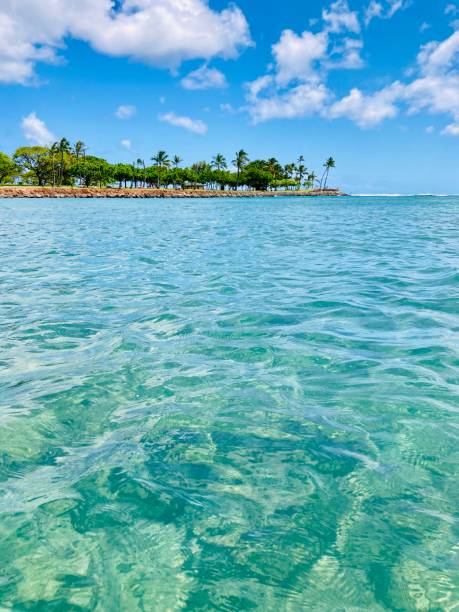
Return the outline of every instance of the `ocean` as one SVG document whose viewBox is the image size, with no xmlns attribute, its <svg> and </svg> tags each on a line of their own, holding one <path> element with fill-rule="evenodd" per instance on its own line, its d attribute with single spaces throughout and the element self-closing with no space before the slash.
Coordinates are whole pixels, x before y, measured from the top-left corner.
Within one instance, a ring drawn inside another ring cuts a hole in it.
<svg viewBox="0 0 459 612">
<path fill-rule="evenodd" d="M 191 200 L 0 200 L 0 608 L 13 610 L 112 611 L 229 610 L 304 611 L 458 610 L 459 598 L 459 197 L 388 197 Z"/>
</svg>

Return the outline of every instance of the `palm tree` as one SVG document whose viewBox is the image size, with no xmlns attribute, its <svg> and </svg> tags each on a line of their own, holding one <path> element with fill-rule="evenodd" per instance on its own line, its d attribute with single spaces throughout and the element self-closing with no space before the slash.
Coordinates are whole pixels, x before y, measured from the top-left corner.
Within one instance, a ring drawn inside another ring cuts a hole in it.
<svg viewBox="0 0 459 612">
<path fill-rule="evenodd" d="M 177 176 L 177 170 L 180 164 L 182 163 L 183 159 L 178 155 L 174 155 L 172 162 L 176 171 L 173 175 L 173 188 L 177 190 L 177 180 L 176 182 Z"/>
<path fill-rule="evenodd" d="M 313 188 L 314 188 L 314 183 L 317 182 L 318 177 L 317 176 L 313 170 L 312 172 L 308 174 L 307 179 L 308 185 Z"/>
<path fill-rule="evenodd" d="M 236 190 L 239 186 L 239 180 L 241 171 L 248 162 L 249 160 L 247 152 L 242 149 L 236 152 L 236 156 L 232 163 L 236 167 L 237 171 L 237 175 Z"/>
<path fill-rule="evenodd" d="M 284 170 L 289 179 L 290 178 L 291 178 L 295 169 L 295 165 L 294 163 L 290 163 L 286 165 L 285 164 Z"/>
<path fill-rule="evenodd" d="M 211 165 L 213 167 L 217 170 L 222 170 L 227 168 L 227 163 L 225 158 L 222 154 L 218 153 L 220 154 L 215 155 L 212 160 Z"/>
<path fill-rule="evenodd" d="M 56 174 L 55 157 L 57 153 L 58 155 L 59 149 L 59 144 L 58 142 L 54 142 L 50 148 L 51 157 L 52 161 L 52 169 L 53 183 L 53 187 L 57 186 L 56 185 Z"/>
<path fill-rule="evenodd" d="M 275 179 L 280 178 L 280 176 L 279 176 L 282 172 L 282 168 L 276 158 L 271 158 L 267 160 L 266 165 L 266 169 L 272 174 Z"/>
<path fill-rule="evenodd" d="M 63 181 L 64 161 L 64 155 L 71 152 L 71 147 L 70 142 L 65 138 L 63 138 L 59 141 L 58 146 L 58 150 L 60 154 L 60 184 L 61 186 Z"/>
<path fill-rule="evenodd" d="M 303 182 L 303 178 L 306 174 L 307 173 L 307 169 L 305 165 L 303 164 L 299 164 L 296 169 L 297 175 L 298 180 L 299 178 L 300 188 Z"/>
<path fill-rule="evenodd" d="M 81 156 L 85 159 L 86 151 L 86 146 L 84 142 L 79 140 L 75 144 L 73 149 L 73 153 L 76 159 L 77 163 L 78 163 Z M 81 177 L 79 177 L 78 181 L 81 185 Z"/>
<path fill-rule="evenodd" d="M 305 159 L 303 155 L 298 156 L 297 165 L 300 165 L 304 163 Z"/>
<path fill-rule="evenodd" d="M 156 155 L 151 158 L 154 163 L 158 168 L 158 174 L 157 187 L 159 190 L 160 184 L 160 176 L 162 168 L 168 168 L 171 162 L 167 154 L 164 150 L 160 150 Z"/>
<path fill-rule="evenodd" d="M 331 157 L 329 157 L 324 164 L 325 171 L 322 177 L 321 184 L 321 189 L 322 187 L 322 182 L 325 176 L 325 180 L 322 188 L 326 189 L 326 186 L 330 169 L 335 168 L 335 160 Z"/>
<path fill-rule="evenodd" d="M 74 151 L 73 151 L 77 161 L 79 160 L 80 156 L 84 156 L 85 155 L 86 147 L 85 143 L 82 141 L 77 141 L 74 146 Z"/>
<path fill-rule="evenodd" d="M 143 183 L 143 187 L 147 186 L 146 185 L 146 168 L 145 161 L 140 158 L 139 157 L 136 161 L 138 168 L 143 167 L 143 174 L 144 178 Z"/>
</svg>

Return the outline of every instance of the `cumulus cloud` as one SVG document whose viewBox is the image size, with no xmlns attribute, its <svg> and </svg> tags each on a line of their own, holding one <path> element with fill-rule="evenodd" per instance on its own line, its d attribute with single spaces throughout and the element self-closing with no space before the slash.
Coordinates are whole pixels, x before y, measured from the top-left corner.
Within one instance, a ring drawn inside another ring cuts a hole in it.
<svg viewBox="0 0 459 612">
<path fill-rule="evenodd" d="M 418 55 L 418 63 L 421 69 L 424 74 L 441 74 L 454 67 L 459 56 L 459 31 L 456 31 L 448 38 L 441 42 L 434 41 L 424 45 Z"/>
<path fill-rule="evenodd" d="M 0 81 L 6 82 L 27 83 L 33 75 L 35 64 L 41 61 L 57 61 L 58 52 L 67 36 L 85 41 L 98 51 L 111 56 L 126 57 L 156 66 L 176 69 L 183 61 L 200 58 L 206 60 L 219 56 L 226 59 L 236 57 L 243 48 L 252 45 L 247 21 L 239 8 L 232 4 L 220 11 L 211 10 L 206 0 L 121 0 L 115 9 L 111 0 L 20 0 L 2 0 L 0 8 Z"/>
<path fill-rule="evenodd" d="M 43 121 L 37 117 L 36 113 L 32 112 L 26 117 L 24 117 L 21 123 L 21 127 L 24 135 L 27 140 L 34 144 L 42 146 L 47 146 L 57 139 L 47 127 Z"/>
<path fill-rule="evenodd" d="M 459 123 L 454 123 L 447 125 L 442 132 L 442 134 L 447 135 L 455 136 L 459 136 Z"/>
<path fill-rule="evenodd" d="M 255 123 L 262 122 L 273 119 L 287 119 L 300 118 L 322 113 L 326 103 L 330 97 L 330 93 L 324 84 L 314 84 L 304 83 L 296 86 L 284 92 L 279 93 L 277 92 L 269 96 L 258 97 L 258 94 L 252 98 L 254 103 L 250 108 L 251 116 Z"/>
<path fill-rule="evenodd" d="M 452 122 L 445 127 L 442 133 L 446 135 L 459 136 L 459 31 L 455 31 L 443 41 L 433 41 L 421 47 L 414 67 L 410 72 L 408 82 L 396 81 L 379 90 L 368 92 L 356 87 L 338 100 L 327 84 L 329 71 L 338 68 L 356 69 L 364 65 L 361 58 L 362 44 L 361 38 L 348 34 L 358 31 L 346 1 L 339 0 L 323 11 L 323 28 L 319 33 L 305 32 L 298 34 L 290 30 L 283 31 L 279 40 L 272 48 L 274 62 L 267 73 L 247 84 L 246 108 L 255 123 L 281 118 L 296 118 L 317 115 L 331 119 L 347 118 L 363 129 L 374 128 L 385 120 L 394 118 L 404 111 L 409 115 L 423 111 L 432 114 L 443 114 L 451 118 Z M 387 18 L 408 5 L 407 0 L 385 0 L 384 4 L 376 0 L 368 5 L 366 19 L 377 16 Z"/>
<path fill-rule="evenodd" d="M 363 67 L 364 63 L 361 56 L 361 52 L 363 48 L 363 44 L 361 40 L 352 38 L 345 38 L 342 40 L 335 44 L 330 51 L 328 59 L 322 64 L 329 69 L 359 69 Z"/>
<path fill-rule="evenodd" d="M 353 89 L 350 94 L 332 105 L 326 113 L 331 117 L 347 117 L 362 127 L 373 127 L 385 119 L 395 117 L 403 104 L 410 115 L 425 111 L 431 114 L 446 114 L 454 120 L 441 132 L 446 135 L 459 136 L 459 73 L 457 69 L 457 61 L 459 54 L 459 32 L 455 32 L 442 42 L 433 41 L 422 47 L 417 58 L 417 76 L 409 83 L 396 82 L 374 94 L 365 94 L 358 89 Z"/>
<path fill-rule="evenodd" d="M 276 80 L 279 85 L 286 85 L 295 80 L 318 80 L 318 76 L 316 70 L 318 60 L 324 59 L 327 55 L 328 41 L 327 33 L 323 32 L 316 34 L 305 30 L 300 36 L 291 30 L 284 30 L 278 42 L 272 46 L 272 51 L 276 66 Z"/>
<path fill-rule="evenodd" d="M 173 112 L 170 112 L 159 115 L 160 121 L 168 123 L 174 126 L 183 128 L 191 132 L 202 135 L 206 133 L 208 128 L 206 124 L 202 121 L 198 119 L 193 119 L 189 117 L 185 116 L 178 116 Z"/>
<path fill-rule="evenodd" d="M 303 117 L 316 113 L 323 114 L 332 96 L 325 82 L 328 72 L 335 69 L 356 69 L 364 66 L 361 57 L 362 41 L 354 35 L 361 31 L 357 13 L 350 11 L 347 0 L 338 0 L 332 3 L 329 10 L 324 9 L 322 15 L 322 29 L 316 33 L 306 30 L 299 34 L 289 29 L 283 31 L 278 41 L 272 47 L 273 63 L 268 73 L 247 84 L 247 109 L 255 123 L 277 118 L 286 118 Z"/>
<path fill-rule="evenodd" d="M 115 112 L 115 116 L 120 119 L 127 119 L 133 117 L 136 113 L 137 110 L 135 106 L 131 105 L 120 105 Z"/>
<path fill-rule="evenodd" d="M 122 147 L 127 150 L 131 150 L 132 146 L 131 140 L 127 139 L 122 139 L 120 142 L 121 147 Z"/>
<path fill-rule="evenodd" d="M 224 74 L 217 69 L 204 65 L 199 68 L 191 72 L 180 81 L 183 88 L 190 90 L 201 90 L 215 88 L 223 88 L 227 86 L 226 78 Z"/>
<path fill-rule="evenodd" d="M 358 125 L 363 128 L 375 127 L 385 119 L 395 117 L 399 111 L 396 104 L 401 92 L 401 86 L 398 82 L 372 95 L 365 95 L 359 89 L 355 88 L 345 97 L 331 105 L 326 114 L 331 118 L 348 117 Z"/>
<path fill-rule="evenodd" d="M 324 9 L 322 13 L 322 18 L 326 25 L 327 30 L 331 32 L 341 32 L 346 31 L 358 34 L 360 31 L 360 23 L 358 17 L 357 12 L 350 10 L 347 0 L 337 0 L 330 5 L 330 10 Z"/>
</svg>

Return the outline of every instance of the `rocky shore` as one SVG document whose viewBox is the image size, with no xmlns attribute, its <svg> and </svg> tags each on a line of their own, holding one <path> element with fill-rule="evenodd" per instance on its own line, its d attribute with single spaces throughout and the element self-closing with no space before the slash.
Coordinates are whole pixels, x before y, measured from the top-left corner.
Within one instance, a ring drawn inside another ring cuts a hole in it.
<svg viewBox="0 0 459 612">
<path fill-rule="evenodd" d="M 188 189 L 183 190 L 173 189 L 139 188 L 126 188 L 64 187 L 40 187 L 0 186 L 0 198 L 221 198 L 234 197 L 238 198 L 269 197 L 285 197 L 340 196 L 347 195 L 336 189 L 299 191 L 231 191 Z"/>
</svg>

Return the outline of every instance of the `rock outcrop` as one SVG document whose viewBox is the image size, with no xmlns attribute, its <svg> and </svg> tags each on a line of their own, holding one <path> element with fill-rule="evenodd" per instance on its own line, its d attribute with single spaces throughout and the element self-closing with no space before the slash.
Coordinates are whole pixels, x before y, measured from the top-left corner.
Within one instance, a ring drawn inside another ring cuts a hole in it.
<svg viewBox="0 0 459 612">
<path fill-rule="evenodd" d="M 265 197 L 284 197 L 341 196 L 346 195 L 336 189 L 301 191 L 232 191 L 189 189 L 180 190 L 176 189 L 134 188 L 125 188 L 65 187 L 6 186 L 0 186 L 0 198 L 222 198 L 233 197 L 242 198 Z"/>
</svg>

